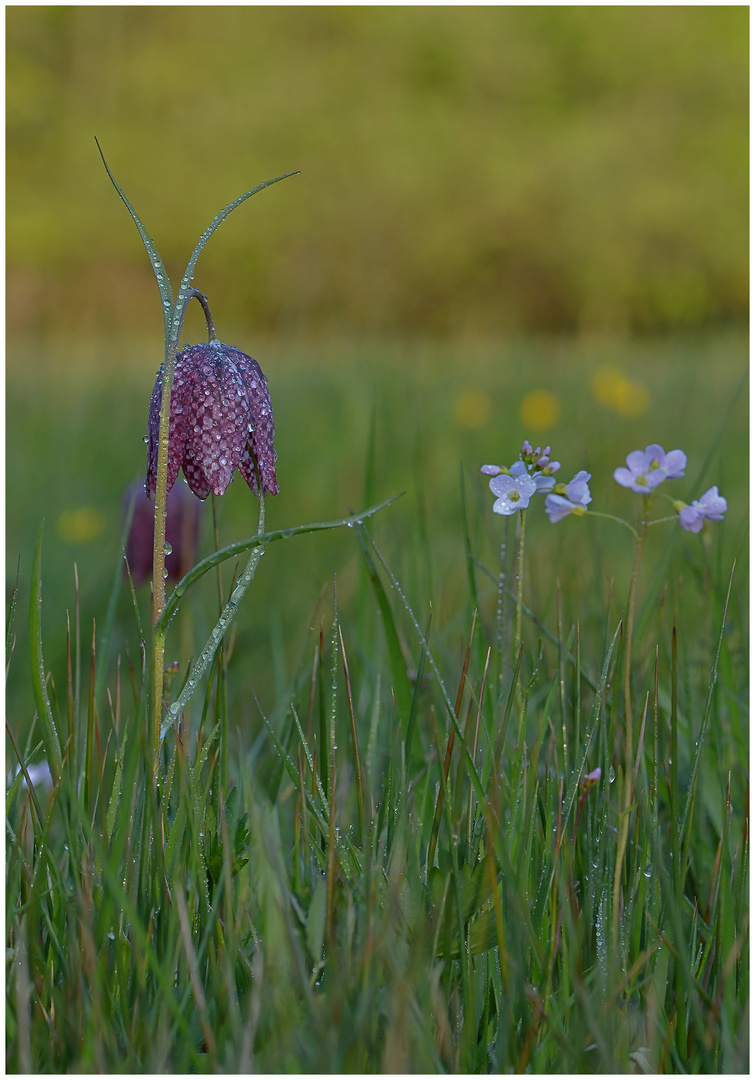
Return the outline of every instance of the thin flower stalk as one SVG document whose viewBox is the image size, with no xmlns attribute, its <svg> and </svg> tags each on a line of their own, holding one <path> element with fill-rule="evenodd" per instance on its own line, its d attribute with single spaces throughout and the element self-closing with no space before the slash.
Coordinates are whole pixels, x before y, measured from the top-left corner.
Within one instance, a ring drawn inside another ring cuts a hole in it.
<svg viewBox="0 0 755 1080">
<path fill-rule="evenodd" d="M 158 750 L 159 742 L 185 707 L 195 691 L 199 681 L 212 663 L 218 648 L 232 622 L 241 601 L 255 575 L 257 567 L 265 549 L 261 544 L 252 549 L 247 565 L 242 573 L 205 646 L 191 669 L 184 688 L 168 710 L 168 720 L 158 728 Z M 260 505 L 257 535 L 264 533 L 265 521 L 265 498 L 263 493 L 260 498 Z"/>
<path fill-rule="evenodd" d="M 162 302 L 165 336 L 165 357 L 163 367 L 156 460 L 154 464 L 155 520 L 153 554 L 153 630 L 151 676 L 152 680 L 151 715 L 153 766 L 153 782 L 157 788 L 159 768 L 159 749 L 163 702 L 163 680 L 165 645 L 165 628 L 161 622 L 165 603 L 165 553 L 168 480 L 169 435 L 172 393 L 179 339 L 187 303 L 192 297 L 202 297 L 191 285 L 198 258 L 212 235 L 229 214 L 249 198 L 263 189 L 296 174 L 292 172 L 268 180 L 247 191 L 225 206 L 202 234 L 193 251 L 180 283 L 175 302 L 170 281 L 155 245 L 138 215 L 110 171 L 101 150 L 98 145 L 106 172 L 136 225 L 146 249 L 156 278 Z M 214 329 L 208 314 L 208 326 L 212 341 Z"/>
<path fill-rule="evenodd" d="M 180 308 L 177 300 L 167 339 L 162 384 L 155 494 L 155 515 L 153 557 L 153 615 L 152 718 L 153 783 L 157 784 L 158 774 L 160 737 L 163 703 L 163 679 L 166 633 L 158 628 L 165 605 L 165 557 L 168 486 L 167 482 L 170 418 L 173 384 L 178 343 L 189 301 L 196 296 L 202 302 L 210 336 L 215 332 L 205 297 L 196 289 L 189 287 L 179 291 Z"/>
</svg>

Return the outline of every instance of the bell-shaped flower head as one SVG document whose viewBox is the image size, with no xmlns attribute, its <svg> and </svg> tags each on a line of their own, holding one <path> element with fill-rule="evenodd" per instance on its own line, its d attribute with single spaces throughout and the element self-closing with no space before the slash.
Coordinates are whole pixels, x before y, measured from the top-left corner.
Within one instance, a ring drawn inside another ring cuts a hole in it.
<svg viewBox="0 0 755 1080">
<path fill-rule="evenodd" d="M 626 467 L 619 467 L 614 472 L 614 479 L 621 485 L 639 493 L 647 494 L 666 479 L 675 479 L 684 475 L 686 464 L 686 455 L 680 450 L 674 450 L 666 454 L 659 444 L 650 444 L 644 452 L 639 450 L 631 452 L 626 459 Z"/>
<path fill-rule="evenodd" d="M 722 520 L 727 508 L 727 500 L 718 494 L 718 486 L 713 486 L 698 500 L 694 500 L 690 507 L 683 504 L 675 504 L 679 512 L 679 521 L 682 528 L 693 533 L 697 533 L 701 531 L 705 520 L 718 521 Z"/>
<path fill-rule="evenodd" d="M 263 492 L 278 494 L 275 466 L 277 455 L 274 449 L 274 420 L 266 379 L 257 361 L 234 348 L 214 339 L 207 343 L 185 347 L 176 357 L 169 423 L 167 490 L 171 490 L 181 468 L 192 492 L 203 500 L 212 492 L 223 495 L 237 467 L 255 495 L 258 491 L 255 464 L 259 473 Z M 162 391 L 162 367 L 150 401 L 148 425 L 148 462 L 146 493 L 152 499 L 156 486 L 159 426 Z"/>
</svg>

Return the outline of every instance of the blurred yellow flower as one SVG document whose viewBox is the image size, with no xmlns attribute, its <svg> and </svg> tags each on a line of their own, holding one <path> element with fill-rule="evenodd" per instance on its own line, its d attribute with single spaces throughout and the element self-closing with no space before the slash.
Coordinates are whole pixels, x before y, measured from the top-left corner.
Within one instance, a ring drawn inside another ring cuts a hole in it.
<svg viewBox="0 0 755 1080">
<path fill-rule="evenodd" d="M 643 414 L 649 406 L 650 396 L 646 385 L 638 380 L 630 380 L 611 364 L 605 364 L 594 372 L 591 382 L 592 394 L 599 403 L 608 409 L 626 418 L 634 418 Z"/>
<path fill-rule="evenodd" d="M 535 390 L 526 394 L 520 405 L 519 414 L 522 422 L 529 432 L 546 431 L 554 426 L 560 415 L 561 407 L 558 398 L 548 390 Z"/>
<path fill-rule="evenodd" d="M 478 390 L 470 389 L 461 392 L 455 402 L 454 408 L 456 419 L 460 427 L 471 430 L 481 429 L 489 422 L 492 412 L 492 402 L 488 395 Z"/>
<path fill-rule="evenodd" d="M 57 533 L 65 542 L 73 544 L 92 542 L 102 531 L 105 524 L 105 515 L 99 510 L 93 507 L 84 506 L 75 509 L 71 508 L 64 510 L 59 517 L 57 523 Z"/>
</svg>

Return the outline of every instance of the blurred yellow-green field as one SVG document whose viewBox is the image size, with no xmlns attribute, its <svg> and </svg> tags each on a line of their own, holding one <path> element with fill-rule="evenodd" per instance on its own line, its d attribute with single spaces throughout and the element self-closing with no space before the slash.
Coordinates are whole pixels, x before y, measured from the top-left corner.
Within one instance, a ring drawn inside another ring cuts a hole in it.
<svg viewBox="0 0 755 1080">
<path fill-rule="evenodd" d="M 7 233 L 9 330 L 49 335 L 159 333 L 159 313 L 137 236 L 102 172 L 94 136 L 156 241 L 169 270 L 180 274 L 196 238 L 220 207 L 261 180 L 298 168 L 302 174 L 245 207 L 211 244 L 200 265 L 200 287 L 209 292 L 221 325 L 266 332 L 439 335 L 512 331 L 657 331 L 745 318 L 748 299 L 748 9 L 744 7 L 185 7 L 22 6 L 7 8 Z"/>
<path fill-rule="evenodd" d="M 402 490 L 407 495 L 375 522 L 375 531 L 421 614 L 432 601 L 437 627 L 450 625 L 468 599 L 459 484 L 463 472 L 474 554 L 495 569 L 500 532 L 480 464 L 513 462 L 524 437 L 552 445 L 568 479 L 582 467 L 592 471 L 595 506 L 631 515 L 631 497 L 610 479 L 628 451 L 656 441 L 686 450 L 690 466 L 676 493 L 690 499 L 717 482 L 731 507 L 714 557 L 743 564 L 747 551 L 747 412 L 748 10 L 741 7 L 493 8 L 75 7 L 7 8 L 7 581 L 12 584 L 21 555 L 17 644 L 9 688 L 9 712 L 23 728 L 34 712 L 26 671 L 25 621 L 32 553 L 41 518 L 45 518 L 44 613 L 48 667 L 62 673 L 65 611 L 73 609 L 77 565 L 84 639 L 102 622 L 116 565 L 123 488 L 144 472 L 147 405 L 163 350 L 159 297 L 139 236 L 105 174 L 93 137 L 156 242 L 175 284 L 200 233 L 224 204 L 258 181 L 298 168 L 300 175 L 259 194 L 233 215 L 201 256 L 195 284 L 208 294 L 220 337 L 256 357 L 269 377 L 276 418 L 281 493 L 267 507 L 271 528 L 339 516 Z M 268 709 L 287 682 L 335 570 L 344 606 L 361 585 L 356 541 L 347 530 L 270 546 L 238 624 L 239 653 L 255 662 L 234 678 L 256 684 Z M 551 527 L 542 514 L 530 530 L 529 597 L 544 619 L 553 615 L 556 577 L 576 616 L 580 589 L 599 580 L 623 603 L 630 544 L 601 525 L 573 520 Z M 221 544 L 254 532 L 257 507 L 239 480 L 218 506 Z M 696 575 L 699 548 L 685 535 L 673 541 L 680 574 Z M 115 644 L 138 650 L 126 596 L 121 597 Z M 195 648 L 216 597 L 208 583 L 187 648 Z M 185 340 L 202 339 L 199 308 L 187 318 Z M 203 551 L 212 543 L 211 508 L 204 506 Z M 374 469 L 366 477 L 374 422 Z"/>
</svg>

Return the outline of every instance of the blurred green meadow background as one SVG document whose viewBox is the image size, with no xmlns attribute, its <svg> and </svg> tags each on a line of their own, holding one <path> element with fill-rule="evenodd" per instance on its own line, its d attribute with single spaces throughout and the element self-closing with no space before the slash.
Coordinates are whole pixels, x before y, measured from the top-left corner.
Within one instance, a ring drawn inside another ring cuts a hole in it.
<svg viewBox="0 0 755 1080">
<path fill-rule="evenodd" d="M 502 530 L 479 465 L 512 463 L 524 438 L 551 445 L 566 478 L 588 468 L 595 507 L 629 516 L 633 498 L 610 479 L 628 451 L 655 441 L 686 450 L 690 466 L 674 493 L 691 500 L 716 482 L 730 502 L 725 527 L 715 534 L 713 557 L 728 568 L 738 557 L 736 605 L 746 605 L 747 508 L 748 90 L 747 8 L 403 8 L 11 7 L 6 10 L 7 140 L 7 583 L 20 582 L 16 643 L 8 687 L 8 716 L 20 734 L 33 717 L 25 632 L 33 542 L 45 517 L 43 626 L 46 664 L 63 686 L 65 610 L 73 610 L 76 563 L 84 639 L 104 618 L 111 581 L 118 568 L 123 489 L 145 471 L 146 408 L 163 351 L 160 301 L 140 239 L 106 176 L 93 139 L 140 214 L 176 282 L 200 233 L 223 204 L 261 180 L 298 168 L 302 174 L 255 196 L 208 245 L 194 281 L 209 297 L 220 338 L 258 358 L 269 380 L 276 419 L 281 494 L 267 503 L 269 528 L 339 516 L 402 490 L 407 494 L 375 521 L 374 532 L 420 614 L 433 604 L 434 624 L 457 654 L 467 631 L 466 561 L 460 490 L 464 478 L 472 551 L 494 571 Z M 272 711 L 317 629 L 335 571 L 344 615 L 364 582 L 354 536 L 345 530 L 270 546 L 236 626 L 233 717 L 242 732 L 260 729 L 249 685 Z M 552 626 L 558 577 L 570 619 L 579 616 L 580 596 L 612 585 L 617 618 L 628 587 L 631 544 L 608 524 L 570 520 L 554 527 L 531 514 L 528 602 Z M 678 530 L 657 537 L 644 566 L 672 557 L 692 612 L 704 577 L 698 540 Z M 217 506 L 221 544 L 255 532 L 256 508 L 240 480 Z M 209 582 L 173 651 L 198 649 L 218 601 Z M 136 662 L 139 646 L 125 593 L 113 642 Z M 203 340 L 199 308 L 188 315 L 184 338 Z M 210 504 L 203 508 L 202 551 L 213 547 Z M 481 593 L 491 635 L 496 588 Z"/>
</svg>

